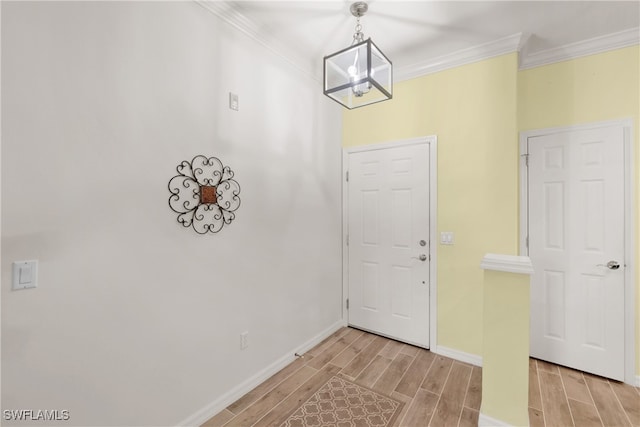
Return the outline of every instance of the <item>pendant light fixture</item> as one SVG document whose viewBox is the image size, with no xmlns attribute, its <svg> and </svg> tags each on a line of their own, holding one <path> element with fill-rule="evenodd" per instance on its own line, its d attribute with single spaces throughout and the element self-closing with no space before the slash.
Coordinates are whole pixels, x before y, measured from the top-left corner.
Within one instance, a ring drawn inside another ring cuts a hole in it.
<svg viewBox="0 0 640 427">
<path fill-rule="evenodd" d="M 387 100 L 392 98 L 392 63 L 368 37 L 365 41 L 360 19 L 367 12 L 368 6 L 366 2 L 359 1 L 352 4 L 350 8 L 351 13 L 356 19 L 355 31 L 351 46 L 324 57 L 324 94 L 336 101 L 345 107 L 351 109 Z"/>
</svg>

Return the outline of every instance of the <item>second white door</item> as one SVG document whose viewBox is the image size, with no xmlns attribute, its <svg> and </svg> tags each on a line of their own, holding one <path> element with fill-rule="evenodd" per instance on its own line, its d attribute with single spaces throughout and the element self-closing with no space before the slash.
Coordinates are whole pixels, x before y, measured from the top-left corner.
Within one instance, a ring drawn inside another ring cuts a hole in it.
<svg viewBox="0 0 640 427">
<path fill-rule="evenodd" d="M 348 210 L 348 272 L 349 324 L 358 327 L 406 342 L 425 347 L 429 345 L 429 147 L 427 143 L 349 153 Z"/>
<path fill-rule="evenodd" d="M 625 225 L 624 206 L 624 134 L 621 125 L 595 129 L 564 132 L 528 138 L 529 168 L 529 255 L 535 270 L 531 285 L 531 356 L 618 380 L 624 380 L 624 318 L 625 314 L 624 295 Z"/>
</svg>

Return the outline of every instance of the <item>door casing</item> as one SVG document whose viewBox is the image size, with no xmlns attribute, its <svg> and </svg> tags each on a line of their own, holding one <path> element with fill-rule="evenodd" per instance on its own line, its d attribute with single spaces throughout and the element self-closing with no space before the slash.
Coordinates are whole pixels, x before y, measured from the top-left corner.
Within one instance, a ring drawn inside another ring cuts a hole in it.
<svg viewBox="0 0 640 427">
<path fill-rule="evenodd" d="M 346 306 L 348 295 L 348 268 L 349 264 L 347 243 L 348 229 L 348 187 L 346 183 L 349 162 L 347 157 L 352 153 L 393 148 L 421 144 L 427 144 L 429 148 L 429 226 L 429 238 L 428 253 L 430 257 L 429 288 L 430 292 L 429 299 L 430 312 L 429 321 L 429 348 L 435 350 L 437 346 L 437 256 L 436 252 L 437 200 L 437 136 L 432 135 L 423 137 L 345 148 L 343 149 L 342 166 L 342 204 L 343 208 L 342 221 L 343 282 L 342 301 L 342 318 L 348 323 L 348 313 Z"/>
<path fill-rule="evenodd" d="M 520 255 L 527 256 L 529 251 L 526 242 L 528 235 L 529 212 L 528 181 L 528 171 L 526 165 L 526 157 L 528 153 L 528 139 L 532 137 L 561 133 L 617 126 L 623 128 L 624 135 L 625 185 L 624 197 L 625 205 L 624 211 L 625 219 L 625 236 L 632 236 L 625 239 L 625 257 L 624 262 L 626 266 L 624 272 L 625 304 L 625 352 L 625 382 L 635 386 L 639 386 L 635 371 L 636 353 L 635 318 L 636 306 L 636 290 L 634 285 L 636 256 L 635 249 L 637 239 L 634 220 L 635 194 L 633 151 L 632 119 L 623 119 L 560 127 L 538 129 L 520 132 L 520 230 Z"/>
</svg>

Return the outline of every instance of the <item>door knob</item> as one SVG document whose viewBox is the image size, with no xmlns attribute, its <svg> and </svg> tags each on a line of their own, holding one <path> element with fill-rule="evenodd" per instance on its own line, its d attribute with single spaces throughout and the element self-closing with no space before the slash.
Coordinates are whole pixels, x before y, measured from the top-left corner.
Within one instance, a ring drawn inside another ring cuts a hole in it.
<svg viewBox="0 0 640 427">
<path fill-rule="evenodd" d="M 421 254 L 417 257 L 411 257 L 414 259 L 418 259 L 423 262 L 427 260 L 427 255 L 425 254 Z"/>
<path fill-rule="evenodd" d="M 620 266 L 618 262 L 613 260 L 607 263 L 606 267 L 612 270 L 616 270 L 619 269 Z"/>
<path fill-rule="evenodd" d="M 600 264 L 599 264 L 596 266 L 607 267 L 608 269 L 615 270 L 619 269 L 620 265 L 617 261 L 613 260 L 610 260 L 606 265 Z"/>
</svg>

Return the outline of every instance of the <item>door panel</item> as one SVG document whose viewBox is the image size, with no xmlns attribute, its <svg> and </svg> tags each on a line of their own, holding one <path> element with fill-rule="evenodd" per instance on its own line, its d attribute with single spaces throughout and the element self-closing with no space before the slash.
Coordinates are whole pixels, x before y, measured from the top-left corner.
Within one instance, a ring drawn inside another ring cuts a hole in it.
<svg viewBox="0 0 640 427">
<path fill-rule="evenodd" d="M 418 258 L 420 254 L 428 255 L 429 247 L 419 245 L 420 240 L 429 241 L 429 146 L 425 143 L 349 154 L 348 211 L 348 224 L 349 244 L 348 248 L 349 312 L 349 324 L 417 345 L 428 347 L 429 339 L 429 260 L 422 261 Z"/>
<path fill-rule="evenodd" d="M 532 277 L 531 296 L 531 356 L 619 380 L 624 380 L 624 137 L 622 127 L 608 127 L 598 129 L 567 132 L 528 138 L 529 162 L 529 253 L 535 272 Z M 614 259 L 620 263 L 619 269 L 608 269 L 605 264 Z"/>
</svg>

